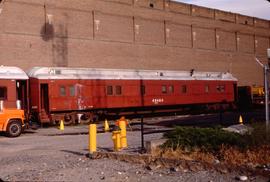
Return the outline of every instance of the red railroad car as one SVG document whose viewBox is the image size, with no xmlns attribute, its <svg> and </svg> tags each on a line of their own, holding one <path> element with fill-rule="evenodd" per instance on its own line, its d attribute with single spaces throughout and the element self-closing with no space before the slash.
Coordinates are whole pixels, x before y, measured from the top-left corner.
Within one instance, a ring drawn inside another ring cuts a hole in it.
<svg viewBox="0 0 270 182">
<path fill-rule="evenodd" d="M 105 69 L 83 68 L 43 67 L 36 67 L 28 72 L 30 80 L 31 109 L 34 115 L 39 118 L 41 123 L 58 121 L 63 118 L 66 123 L 74 122 L 78 116 L 82 115 L 82 119 L 110 112 L 131 111 L 162 109 L 172 107 L 178 107 L 190 105 L 212 105 L 222 103 L 233 103 L 235 99 L 237 86 L 237 80 L 229 73 L 185 71 L 139 70 Z"/>
<path fill-rule="evenodd" d="M 9 108 L 20 108 L 26 110 L 24 111 L 28 111 L 28 77 L 26 73 L 22 70 L 21 69 L 16 67 L 0 66 L 0 100 L 4 102 L 4 107 Z"/>
</svg>

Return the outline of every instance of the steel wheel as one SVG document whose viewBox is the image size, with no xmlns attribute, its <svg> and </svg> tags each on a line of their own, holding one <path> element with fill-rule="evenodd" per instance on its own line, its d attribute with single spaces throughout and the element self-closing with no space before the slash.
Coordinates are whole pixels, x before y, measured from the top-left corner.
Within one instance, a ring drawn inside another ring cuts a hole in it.
<svg viewBox="0 0 270 182">
<path fill-rule="evenodd" d="M 73 119 L 71 115 L 65 115 L 64 118 L 64 125 L 71 125 L 73 123 Z"/>
</svg>

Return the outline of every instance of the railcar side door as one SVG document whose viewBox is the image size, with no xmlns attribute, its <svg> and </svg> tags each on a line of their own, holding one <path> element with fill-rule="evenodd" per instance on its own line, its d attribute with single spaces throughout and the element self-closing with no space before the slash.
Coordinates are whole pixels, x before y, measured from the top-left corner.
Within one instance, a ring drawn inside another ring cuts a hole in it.
<svg viewBox="0 0 270 182">
<path fill-rule="evenodd" d="M 41 84 L 40 87 L 40 100 L 41 104 L 40 102 L 41 106 L 40 104 L 41 108 L 41 112 L 42 110 L 45 111 L 47 114 L 49 111 L 49 99 L 48 88 L 48 84 Z"/>
</svg>

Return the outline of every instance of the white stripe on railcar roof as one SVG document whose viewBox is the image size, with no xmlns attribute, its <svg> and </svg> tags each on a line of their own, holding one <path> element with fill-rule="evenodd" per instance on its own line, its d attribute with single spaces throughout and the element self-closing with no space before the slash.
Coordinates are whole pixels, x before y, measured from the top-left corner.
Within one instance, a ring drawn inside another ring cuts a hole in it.
<svg viewBox="0 0 270 182">
<path fill-rule="evenodd" d="M 21 69 L 17 67 L 5 66 L 1 65 L 0 68 L 0 79 L 6 79 L 23 80 L 27 80 L 28 78 L 27 74 Z"/>
<path fill-rule="evenodd" d="M 194 71 L 194 75 L 193 73 L 192 77 L 190 71 L 179 71 L 157 70 L 142 70 L 120 69 L 112 69 L 90 68 L 82 68 L 60 67 L 35 67 L 28 71 L 29 77 L 40 79 L 80 79 L 109 80 L 113 79 L 120 80 L 176 80 L 222 80 L 237 81 L 237 79 L 233 77 L 231 73 L 217 72 L 200 72 Z"/>
</svg>

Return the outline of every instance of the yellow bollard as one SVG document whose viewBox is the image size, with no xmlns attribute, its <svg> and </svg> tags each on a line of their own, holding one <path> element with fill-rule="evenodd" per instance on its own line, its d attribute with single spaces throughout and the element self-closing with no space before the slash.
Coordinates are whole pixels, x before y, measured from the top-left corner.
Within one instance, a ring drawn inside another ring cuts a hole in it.
<svg viewBox="0 0 270 182">
<path fill-rule="evenodd" d="M 64 131 L 64 124 L 63 120 L 60 121 L 60 125 L 59 129 L 62 131 Z"/>
<path fill-rule="evenodd" d="M 121 140 L 120 138 L 121 144 L 121 148 L 126 148 L 127 147 L 127 143 L 126 130 L 126 125 L 127 121 L 124 119 L 123 121 L 123 119 L 119 121 L 119 126 L 121 130 Z"/>
<path fill-rule="evenodd" d="M 90 124 L 89 127 L 89 150 L 90 154 L 94 154 L 92 153 L 96 152 L 96 137 L 97 131 L 96 124 Z"/>
<path fill-rule="evenodd" d="M 104 132 L 108 132 L 110 130 L 109 125 L 107 119 L 105 119 L 104 126 Z"/>
<path fill-rule="evenodd" d="M 243 120 L 241 114 L 239 117 L 239 123 L 242 124 L 243 124 Z"/>
<path fill-rule="evenodd" d="M 121 149 L 120 134 L 120 130 L 114 130 L 116 131 L 112 131 L 112 138 L 114 145 L 114 151 L 119 151 Z"/>
</svg>

